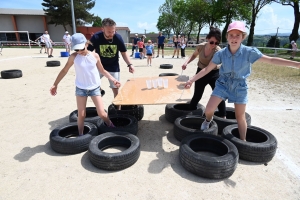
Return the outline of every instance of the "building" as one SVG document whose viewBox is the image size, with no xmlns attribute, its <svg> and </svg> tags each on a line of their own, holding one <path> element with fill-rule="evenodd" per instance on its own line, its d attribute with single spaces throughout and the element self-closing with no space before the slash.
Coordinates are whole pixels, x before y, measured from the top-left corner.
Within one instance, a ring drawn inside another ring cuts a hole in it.
<svg viewBox="0 0 300 200">
<path fill-rule="evenodd" d="M 33 41 L 44 33 L 45 29 L 50 33 L 51 39 L 55 42 L 62 42 L 62 38 L 64 34 L 65 30 L 62 25 L 47 24 L 50 20 L 43 10 L 25 9 L 18 9 L 0 8 L 0 41 L 22 41 L 27 42 L 28 38 Z M 80 32 L 84 34 L 89 39 L 92 33 L 101 30 L 101 27 L 86 27 L 76 27 L 76 32 Z M 130 31 L 128 27 L 116 27 L 116 31 L 121 35 L 125 43 L 129 42 Z M 72 36 L 73 30 L 71 26 L 67 26 L 67 30 Z M 23 31 L 25 32 L 14 32 L 16 31 Z M 28 34 L 24 31 L 28 31 Z"/>
</svg>

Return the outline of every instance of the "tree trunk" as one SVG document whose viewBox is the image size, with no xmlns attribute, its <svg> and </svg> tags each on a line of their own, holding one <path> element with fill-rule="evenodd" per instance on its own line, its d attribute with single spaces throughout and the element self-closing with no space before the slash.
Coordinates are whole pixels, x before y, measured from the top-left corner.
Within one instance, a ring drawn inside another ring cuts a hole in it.
<svg viewBox="0 0 300 200">
<path fill-rule="evenodd" d="M 291 43 L 292 40 L 297 41 L 297 40 L 299 37 L 298 31 L 299 27 L 300 20 L 299 5 L 297 2 L 295 2 L 293 7 L 294 9 L 294 24 L 292 32 L 290 36 L 289 37 Z"/>
<path fill-rule="evenodd" d="M 248 37 L 247 44 L 245 45 L 250 46 L 252 46 L 253 45 L 254 31 L 256 16 L 257 14 L 255 10 L 255 6 L 253 4 L 252 6 L 252 18 L 251 22 L 249 35 Z"/>
<path fill-rule="evenodd" d="M 196 43 L 199 44 L 200 30 L 201 32 L 202 26 L 199 24 L 198 28 L 197 39 Z"/>
</svg>

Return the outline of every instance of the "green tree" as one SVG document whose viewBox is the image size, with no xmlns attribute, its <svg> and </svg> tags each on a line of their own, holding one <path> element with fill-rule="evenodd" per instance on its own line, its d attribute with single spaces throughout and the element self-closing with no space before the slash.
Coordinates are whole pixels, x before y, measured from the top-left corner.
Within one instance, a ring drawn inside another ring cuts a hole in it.
<svg viewBox="0 0 300 200">
<path fill-rule="evenodd" d="M 102 27 L 102 20 L 99 16 L 95 16 L 93 22 L 92 27 Z"/>
<path fill-rule="evenodd" d="M 158 30 L 163 32 L 166 33 L 167 36 L 169 39 L 172 28 L 170 24 L 170 21 L 172 21 L 172 16 L 166 13 L 161 13 L 163 14 L 159 16 L 158 21 L 156 26 L 158 29 Z"/>
<path fill-rule="evenodd" d="M 43 3 L 41 3 L 44 8 L 42 9 L 45 11 L 46 15 L 50 17 L 50 22 L 49 20 L 48 24 L 62 25 L 63 26 L 65 30 L 67 30 L 66 26 L 69 25 L 72 27 L 72 25 L 71 2 L 66 0 L 43 0 Z M 94 15 L 87 12 L 93 8 L 95 4 L 95 0 L 75 0 L 74 2 L 73 0 L 74 6 L 74 12 L 76 20 L 75 19 L 76 25 L 80 25 L 92 23 L 94 18 Z"/>
<path fill-rule="evenodd" d="M 266 5 L 270 4 L 273 1 L 271 0 L 251 0 L 250 4 L 251 6 L 251 12 L 252 10 L 251 19 L 250 30 L 246 46 L 252 46 L 253 44 L 254 30 L 257 17 L 258 19 L 258 14 L 261 9 Z"/>
<path fill-rule="evenodd" d="M 266 47 L 274 47 L 279 48 L 280 46 L 280 41 L 277 36 L 271 36 L 271 37 L 267 43 Z"/>
<path fill-rule="evenodd" d="M 299 29 L 300 17 L 299 4 L 299 0 L 274 0 L 274 2 L 282 4 L 284 6 L 289 6 L 293 7 L 294 15 L 294 24 L 291 35 L 289 37 L 291 43 L 292 40 L 296 41 L 299 37 L 298 31 Z"/>
</svg>

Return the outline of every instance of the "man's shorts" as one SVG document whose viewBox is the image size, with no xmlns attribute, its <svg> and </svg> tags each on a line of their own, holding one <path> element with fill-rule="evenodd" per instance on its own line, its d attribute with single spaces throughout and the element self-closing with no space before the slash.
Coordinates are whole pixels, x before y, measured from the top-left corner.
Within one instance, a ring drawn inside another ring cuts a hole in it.
<svg viewBox="0 0 300 200">
<path fill-rule="evenodd" d="M 117 80 L 119 81 L 120 76 L 120 72 L 107 72 Z M 117 88 L 112 81 L 109 80 L 110 86 L 110 88 Z M 100 77 L 100 79 L 103 79 L 101 78 L 105 76 L 103 75 L 102 75 L 99 71 Z"/>
<path fill-rule="evenodd" d="M 51 42 L 45 42 L 46 48 L 52 48 L 52 46 Z"/>
<path fill-rule="evenodd" d="M 228 99 L 228 103 L 245 104 L 248 102 L 248 87 L 245 80 L 236 82 L 235 80 L 219 77 L 216 82 L 215 88 L 213 91 L 212 96 L 215 96 L 220 98 L 225 101 Z"/>
<path fill-rule="evenodd" d="M 143 48 L 139 48 L 139 52 L 143 52 Z"/>
<path fill-rule="evenodd" d="M 40 42 L 41 47 L 45 47 L 45 43 L 44 42 Z"/>
<path fill-rule="evenodd" d="M 67 49 L 71 49 L 71 44 L 69 44 L 65 43 L 65 48 Z"/>
<path fill-rule="evenodd" d="M 161 49 L 159 48 L 164 49 L 164 44 L 158 44 L 158 49 Z"/>
<path fill-rule="evenodd" d="M 88 97 L 89 96 L 101 96 L 100 87 L 100 86 L 94 89 L 89 90 L 85 89 L 81 89 L 77 87 L 76 86 L 76 90 L 75 95 L 78 96 Z"/>
</svg>

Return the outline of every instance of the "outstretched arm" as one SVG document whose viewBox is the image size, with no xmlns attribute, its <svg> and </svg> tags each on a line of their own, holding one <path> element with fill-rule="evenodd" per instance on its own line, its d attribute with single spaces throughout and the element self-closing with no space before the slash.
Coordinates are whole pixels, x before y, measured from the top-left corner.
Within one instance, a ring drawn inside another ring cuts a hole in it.
<svg viewBox="0 0 300 200">
<path fill-rule="evenodd" d="M 66 62 L 65 67 L 61 70 L 56 79 L 53 85 L 50 89 L 50 91 L 51 95 L 55 96 L 57 93 L 57 87 L 60 82 L 68 72 L 68 71 L 73 64 L 74 63 L 74 59 L 76 55 L 77 54 L 72 54 L 68 59 L 67 64 Z"/>
<path fill-rule="evenodd" d="M 121 84 L 120 83 L 120 82 L 116 80 L 112 75 L 111 77 L 111 74 L 104 69 L 99 56 L 97 53 L 93 52 L 93 54 L 97 61 L 96 65 L 101 74 L 102 74 L 114 83 L 115 86 L 119 88 Z"/>
<path fill-rule="evenodd" d="M 295 61 L 288 60 L 281 58 L 275 57 L 271 57 L 264 55 L 259 59 L 257 61 L 266 63 L 278 65 L 285 66 L 293 66 L 299 68 L 300 68 L 300 63 Z"/>
<path fill-rule="evenodd" d="M 189 80 L 185 83 L 185 88 L 190 88 L 192 84 L 192 83 L 201 78 L 207 74 L 217 66 L 216 64 L 211 61 L 210 61 L 209 65 L 203 69 L 195 75 Z"/>
<path fill-rule="evenodd" d="M 196 49 L 192 55 L 192 56 L 188 58 L 186 62 L 182 65 L 182 69 L 185 70 L 188 64 L 194 60 L 198 55 L 198 48 L 196 48 Z"/>
</svg>

